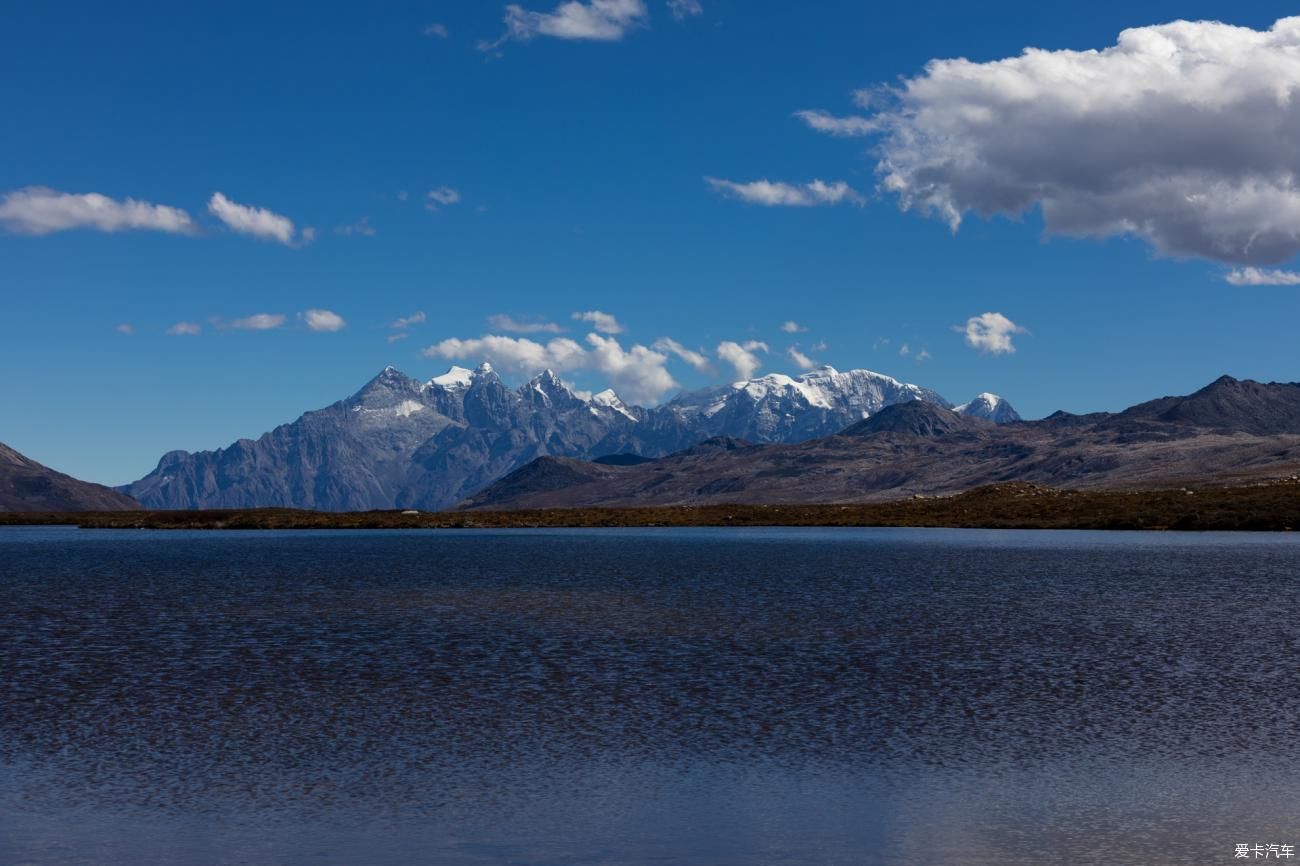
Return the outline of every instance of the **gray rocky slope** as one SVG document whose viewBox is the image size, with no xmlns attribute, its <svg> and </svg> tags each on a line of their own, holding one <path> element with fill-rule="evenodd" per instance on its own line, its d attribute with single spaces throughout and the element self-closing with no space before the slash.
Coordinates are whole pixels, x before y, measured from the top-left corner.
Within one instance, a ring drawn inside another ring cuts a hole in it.
<svg viewBox="0 0 1300 866">
<path fill-rule="evenodd" d="M 795 443 L 831 434 L 900 402 L 921 401 L 945 408 L 952 406 L 935 392 L 866 370 L 841 372 L 825 367 L 797 377 L 776 374 L 682 395 L 666 404 L 650 409 L 624 404 L 612 390 L 589 396 L 578 394 L 549 371 L 513 390 L 486 364 L 473 371 L 457 367 L 424 383 L 388 367 L 351 397 L 282 425 L 254 440 L 245 438 L 217 451 L 167 453 L 149 475 L 120 489 L 152 509 L 290 506 L 335 511 L 398 508 L 436 509 L 450 506 L 539 457 L 554 456 L 587 460 L 620 453 L 659 457 L 720 435 L 768 443 Z M 997 422 L 1019 419 L 1007 402 L 990 394 L 958 408 L 980 417 L 997 410 Z"/>
</svg>

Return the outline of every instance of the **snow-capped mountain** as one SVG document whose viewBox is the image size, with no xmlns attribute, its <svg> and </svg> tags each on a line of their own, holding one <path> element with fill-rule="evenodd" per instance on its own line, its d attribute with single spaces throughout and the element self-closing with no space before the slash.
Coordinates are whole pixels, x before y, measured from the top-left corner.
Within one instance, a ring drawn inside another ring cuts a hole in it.
<svg viewBox="0 0 1300 866">
<path fill-rule="evenodd" d="M 653 409 L 626 405 L 612 389 L 591 395 L 575 391 L 549 370 L 514 389 L 507 387 L 487 363 L 473 370 L 458 367 L 422 382 L 389 366 L 351 397 L 279 427 L 255 440 L 243 439 L 215 452 L 168 452 L 150 475 L 121 489 L 151 508 L 192 508 L 286 506 L 333 510 L 413 507 L 431 509 L 451 505 L 537 457 L 549 455 L 586 459 L 624 453 L 658 457 L 718 435 L 764 442 L 794 442 L 829 435 L 888 406 L 914 399 L 949 407 L 935 392 L 866 370 L 839 372 L 828 366 L 796 377 L 775 374 L 684 395 Z"/>
<path fill-rule="evenodd" d="M 796 377 L 775 373 L 758 378 L 680 396 L 663 407 L 704 437 L 727 436 L 758 442 L 794 442 L 832 434 L 890 405 L 911 400 L 921 400 L 948 408 L 952 405 L 933 391 L 867 370 L 840 372 L 827 365 Z"/>
<path fill-rule="evenodd" d="M 1018 412 L 1003 398 L 995 394 L 984 392 L 969 402 L 955 407 L 954 411 L 960 414 L 992 421 L 999 424 L 1010 423 L 1022 420 Z"/>
</svg>

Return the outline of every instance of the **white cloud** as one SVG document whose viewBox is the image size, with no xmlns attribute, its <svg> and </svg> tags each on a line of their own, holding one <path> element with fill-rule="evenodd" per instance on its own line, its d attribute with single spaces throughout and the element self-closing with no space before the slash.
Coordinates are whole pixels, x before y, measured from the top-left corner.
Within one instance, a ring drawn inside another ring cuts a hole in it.
<svg viewBox="0 0 1300 866">
<path fill-rule="evenodd" d="M 404 330 L 412 325 L 424 323 L 426 320 L 426 314 L 422 311 L 418 311 L 408 316 L 399 318 L 393 321 L 389 326 L 394 329 Z"/>
<path fill-rule="evenodd" d="M 506 32 L 496 42 L 479 44 L 480 49 L 490 51 L 509 40 L 528 41 L 541 35 L 566 40 L 620 41 L 628 31 L 648 23 L 648 11 L 643 0 L 569 0 L 561 3 L 551 12 L 528 11 L 516 4 L 507 5 L 505 18 Z"/>
<path fill-rule="evenodd" d="M 441 206 L 449 206 L 460 202 L 461 198 L 459 191 L 448 186 L 442 186 L 429 191 L 426 195 L 426 210 L 435 211 Z"/>
<path fill-rule="evenodd" d="M 310 330 L 318 332 L 335 332 L 343 329 L 346 325 L 345 319 L 333 311 L 321 309 L 310 309 L 300 312 L 299 317 Z"/>
<path fill-rule="evenodd" d="M 399 332 L 389 335 L 387 338 L 387 342 L 391 344 L 409 337 L 411 335 L 407 332 Z"/>
<path fill-rule="evenodd" d="M 115 327 L 115 331 L 120 334 L 127 335 L 132 335 L 134 332 L 134 326 L 129 323 L 121 323 Z"/>
<path fill-rule="evenodd" d="M 593 311 L 577 312 L 572 313 L 572 319 L 589 322 L 596 331 L 606 334 L 619 334 L 623 332 L 624 328 L 613 315 L 593 309 Z"/>
<path fill-rule="evenodd" d="M 716 351 L 718 358 L 734 367 L 738 379 L 744 380 L 751 379 L 761 366 L 762 362 L 756 354 L 759 350 L 765 353 L 769 351 L 768 346 L 764 342 L 750 340 L 742 344 L 732 341 L 724 341 L 718 345 Z"/>
<path fill-rule="evenodd" d="M 427 357 L 436 357 L 448 359 L 477 360 L 487 359 L 498 366 L 528 375 L 548 368 L 558 372 L 582 368 L 586 352 L 579 343 L 569 338 L 555 338 L 544 344 L 525 338 L 518 338 L 496 335 L 487 335 L 481 338 L 469 339 L 449 338 L 425 349 L 422 353 Z"/>
<path fill-rule="evenodd" d="M 312 243 L 316 239 L 317 233 L 316 228 L 308 226 L 302 229 L 301 234 L 301 241 L 304 245 Z"/>
<path fill-rule="evenodd" d="M 920 352 L 918 352 L 915 358 L 916 362 L 921 362 L 932 359 L 932 355 L 928 350 L 923 348 Z"/>
<path fill-rule="evenodd" d="M 675 340 L 666 337 L 656 340 L 652 345 L 653 349 L 673 355 L 684 361 L 700 372 L 712 372 L 712 366 L 707 356 L 701 352 L 689 349 Z"/>
<path fill-rule="evenodd" d="M 559 333 L 565 330 L 555 323 L 544 321 L 521 321 L 505 314 L 495 314 L 489 316 L 487 320 L 491 327 L 498 330 L 516 333 Z"/>
<path fill-rule="evenodd" d="M 820 365 L 819 362 L 802 353 L 797 347 L 791 346 L 787 351 L 788 356 L 798 367 L 804 370 L 810 370 Z"/>
<path fill-rule="evenodd" d="M 782 182 L 773 182 L 765 179 L 746 183 L 740 183 L 706 176 L 705 181 L 715 192 L 750 203 L 766 206 L 799 206 L 833 205 L 847 202 L 860 205 L 864 203 L 864 198 L 843 181 L 828 183 L 818 180 L 802 184 L 793 184 Z"/>
<path fill-rule="evenodd" d="M 955 326 L 954 330 L 964 333 L 966 344 L 985 353 L 996 354 L 1007 354 L 1016 352 L 1012 339 L 1014 335 L 1027 333 L 1027 329 L 1017 325 L 1001 313 L 987 312 L 980 315 L 971 317 L 964 326 Z"/>
<path fill-rule="evenodd" d="M 369 216 L 363 216 L 356 222 L 349 224 L 337 226 L 334 230 L 336 234 L 347 236 L 358 235 L 366 237 L 374 237 L 377 233 L 376 229 L 371 225 Z"/>
<path fill-rule="evenodd" d="M 879 122 L 873 119 L 857 116 L 838 117 L 821 110 L 800 110 L 793 115 L 805 122 L 812 130 L 839 137 L 850 137 L 870 135 L 879 130 Z"/>
<path fill-rule="evenodd" d="M 666 369 L 667 355 L 641 345 L 635 345 L 625 352 L 616 339 L 592 333 L 586 338 L 593 348 L 589 353 L 594 369 L 605 374 L 617 392 L 634 403 L 656 403 L 662 395 L 679 385 Z"/>
<path fill-rule="evenodd" d="M 176 336 L 185 335 L 198 335 L 202 329 L 200 324 L 186 321 L 182 321 L 174 324 L 167 329 L 167 334 Z"/>
<path fill-rule="evenodd" d="M 128 230 L 150 230 L 181 234 L 194 234 L 198 228 L 186 210 L 130 199 L 119 201 L 97 193 L 72 194 L 41 187 L 32 186 L 6 193 L 0 201 L 0 223 L 8 231 L 21 234 L 42 235 L 60 231 L 83 228 L 109 232 Z"/>
<path fill-rule="evenodd" d="M 220 192 L 214 192 L 208 204 L 208 210 L 234 232 L 264 239 L 273 240 L 286 245 L 294 245 L 295 224 L 288 218 L 263 208 L 239 204 L 230 200 Z M 310 241 L 312 237 L 305 237 L 303 240 Z"/>
<path fill-rule="evenodd" d="M 426 36 L 436 37 L 444 39 L 448 38 L 449 32 L 446 26 L 440 23 L 433 23 L 421 29 L 421 33 Z"/>
<path fill-rule="evenodd" d="M 230 322 L 230 327 L 248 330 L 267 330 L 276 329 L 282 326 L 286 320 L 286 316 L 281 314 L 273 314 L 261 313 Z"/>
<path fill-rule="evenodd" d="M 781 326 L 781 330 L 786 333 L 793 334 L 807 331 L 807 328 L 792 320 L 786 320 Z"/>
<path fill-rule="evenodd" d="M 1145 239 L 1160 255 L 1200 257 L 1244 266 L 1283 262 L 1300 252 L 1300 60 L 1300 17 L 1281 19 L 1266 31 L 1207 21 L 1185 21 L 1123 30 L 1114 46 L 1090 51 L 1027 49 L 1018 56 L 981 63 L 963 59 L 931 60 L 922 74 L 884 91 L 888 97 L 872 119 L 882 130 L 877 168 L 883 189 L 896 193 L 903 207 L 938 216 L 956 230 L 966 214 L 1017 216 L 1038 205 L 1050 234 L 1099 237 L 1127 234 Z"/>
<path fill-rule="evenodd" d="M 699 0 L 668 0 L 668 5 L 671 13 L 676 20 L 680 21 L 689 17 L 702 15 L 704 11 L 702 6 Z"/>
<path fill-rule="evenodd" d="M 456 360 L 480 361 L 485 359 L 502 368 L 524 375 L 531 375 L 548 368 L 556 372 L 592 370 L 603 374 L 623 397 L 633 402 L 655 402 L 669 390 L 677 387 L 677 383 L 666 369 L 667 355 L 638 344 L 625 350 L 616 339 L 591 332 L 586 338 L 590 350 L 568 337 L 556 337 L 544 344 L 527 338 L 490 335 L 474 339 L 450 338 L 423 350 L 424 356 Z"/>
<path fill-rule="evenodd" d="M 1252 267 L 1234 269 L 1225 275 L 1224 280 L 1232 285 L 1243 286 L 1290 285 L 1300 285 L 1300 272 Z"/>
</svg>

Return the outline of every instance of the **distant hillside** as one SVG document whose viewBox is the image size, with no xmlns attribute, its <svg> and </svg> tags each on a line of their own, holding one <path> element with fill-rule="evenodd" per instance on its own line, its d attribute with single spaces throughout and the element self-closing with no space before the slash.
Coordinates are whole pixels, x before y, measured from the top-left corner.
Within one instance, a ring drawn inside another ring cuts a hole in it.
<svg viewBox="0 0 1300 866">
<path fill-rule="evenodd" d="M 0 511 L 51 512 L 132 510 L 142 507 L 135 500 L 107 487 L 82 481 L 45 467 L 0 442 Z"/>
<path fill-rule="evenodd" d="M 648 463 L 627 466 L 595 465 L 571 458 L 549 457 L 531 463 L 461 503 L 471 509 L 609 508 L 722 504 L 800 504 L 879 502 L 915 496 L 951 495 L 986 485 L 1023 482 L 1069 489 L 1156 489 L 1245 483 L 1300 474 L 1300 385 L 1264 384 L 1224 377 L 1190 396 L 1161 398 L 1121 412 L 1075 416 L 1059 413 L 1044 420 L 999 424 L 919 400 L 890 405 L 834 435 L 797 443 L 754 444 L 718 438 Z"/>
</svg>

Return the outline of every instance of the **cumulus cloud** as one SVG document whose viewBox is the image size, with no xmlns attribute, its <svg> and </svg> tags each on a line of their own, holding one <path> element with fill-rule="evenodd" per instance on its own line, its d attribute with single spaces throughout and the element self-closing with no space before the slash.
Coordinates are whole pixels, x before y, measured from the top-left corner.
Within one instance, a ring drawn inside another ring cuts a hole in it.
<svg viewBox="0 0 1300 866">
<path fill-rule="evenodd" d="M 202 329 L 200 324 L 187 321 L 182 321 L 174 324 L 167 329 L 166 333 L 170 335 L 177 336 L 190 335 L 188 336 L 198 335 Z"/>
<path fill-rule="evenodd" d="M 408 316 L 399 318 L 390 323 L 391 328 L 399 330 L 404 330 L 415 324 L 420 324 L 426 322 L 426 314 L 422 311 L 418 311 Z"/>
<path fill-rule="evenodd" d="M 586 338 L 589 349 L 571 338 L 557 336 L 544 344 L 527 338 L 489 335 L 473 339 L 449 338 L 423 350 L 424 357 L 476 361 L 485 359 L 502 368 L 524 375 L 531 375 L 548 368 L 557 372 L 591 370 L 603 374 L 623 397 L 634 402 L 654 402 L 678 385 L 666 368 L 667 354 L 638 344 L 626 349 L 614 338 L 591 332 Z"/>
<path fill-rule="evenodd" d="M 593 333 L 588 335 L 587 339 L 592 348 L 589 353 L 593 368 L 606 376 L 619 394 L 636 403 L 656 403 L 662 395 L 679 385 L 665 367 L 667 355 L 641 345 L 635 345 L 625 351 L 616 339 Z"/>
<path fill-rule="evenodd" d="M 795 206 L 800 207 L 849 203 L 860 205 L 864 203 L 863 197 L 843 181 L 828 183 L 818 180 L 801 184 L 774 182 L 765 179 L 744 183 L 710 177 L 705 177 L 706 182 L 715 192 L 749 203 L 767 206 Z"/>
<path fill-rule="evenodd" d="M 0 201 L 0 224 L 8 231 L 21 234 L 40 235 L 80 228 L 109 232 L 128 230 L 149 230 L 191 235 L 198 229 L 189 214 L 181 209 L 127 198 L 119 201 L 97 193 L 71 194 L 42 187 L 32 186 L 6 193 Z"/>
<path fill-rule="evenodd" d="M 208 210 L 230 229 L 237 233 L 248 235 L 262 239 L 273 240 L 286 245 L 294 245 L 295 224 L 288 218 L 263 208 L 239 204 L 230 200 L 220 192 L 215 192 L 209 200 Z M 305 237 L 303 240 L 310 241 L 312 237 Z"/>
<path fill-rule="evenodd" d="M 459 191 L 448 186 L 442 186 L 429 191 L 426 195 L 426 201 L 425 208 L 431 211 L 435 211 L 441 206 L 446 206 L 453 205 L 461 201 L 461 197 Z"/>
<path fill-rule="evenodd" d="M 346 325 L 345 319 L 333 311 L 321 309 L 309 309 L 299 313 L 299 317 L 310 330 L 318 332 L 335 332 L 343 329 Z"/>
<path fill-rule="evenodd" d="M 879 130 L 879 123 L 873 119 L 857 116 L 838 117 L 821 110 L 798 110 L 794 115 L 816 131 L 839 137 L 853 137 L 870 135 Z"/>
<path fill-rule="evenodd" d="M 572 319 L 589 322 L 596 331 L 606 334 L 619 334 L 623 332 L 624 328 L 613 315 L 603 312 L 594 310 L 583 312 L 576 312 L 572 313 Z"/>
<path fill-rule="evenodd" d="M 717 346 L 716 353 L 718 358 L 734 367 L 738 379 L 744 380 L 751 379 L 763 363 L 757 355 L 759 351 L 766 353 L 770 350 L 764 342 L 751 340 L 742 344 L 732 341 L 723 341 Z"/>
<path fill-rule="evenodd" d="M 1246 267 L 1232 270 L 1225 275 L 1225 281 L 1233 285 L 1242 286 L 1290 285 L 1300 285 L 1300 272 L 1252 267 Z"/>
<path fill-rule="evenodd" d="M 505 18 L 506 32 L 495 42 L 480 44 L 479 49 L 489 51 L 510 40 L 528 41 L 540 36 L 569 40 L 606 41 L 620 41 L 628 31 L 644 25 L 648 22 L 648 11 L 643 0 L 569 0 L 560 4 L 551 12 L 542 12 L 526 10 L 517 4 L 507 5 Z"/>
<path fill-rule="evenodd" d="M 671 13 L 676 20 L 680 21 L 690 17 L 702 15 L 704 11 L 701 3 L 696 0 L 668 0 L 668 5 Z"/>
<path fill-rule="evenodd" d="M 896 194 L 902 206 L 942 218 L 955 231 L 966 214 L 1016 216 L 1039 206 L 1048 233 L 1086 237 L 1137 235 L 1165 256 L 1196 256 L 1241 266 L 1280 263 L 1300 252 L 1300 71 L 1300 17 L 1292 17 L 1262 31 L 1220 23 L 1183 21 L 1124 30 L 1114 46 L 1088 51 L 1027 49 L 1018 56 L 987 62 L 952 59 L 930 61 L 922 74 L 859 101 L 880 106 L 870 120 L 882 129 L 877 168 L 883 189 Z"/>
<path fill-rule="evenodd" d="M 505 314 L 495 314 L 488 317 L 487 321 L 493 329 L 516 333 L 561 333 L 564 329 L 556 323 L 545 321 L 522 321 Z"/>
<path fill-rule="evenodd" d="M 517 338 L 498 335 L 487 335 L 480 338 L 467 339 L 449 338 L 423 350 L 424 356 L 451 359 L 488 360 L 500 367 L 525 374 L 535 373 L 545 369 L 551 369 L 557 372 L 581 368 L 585 351 L 580 344 L 569 338 L 555 338 L 544 344 L 525 338 Z"/>
<path fill-rule="evenodd" d="M 820 365 L 819 362 L 811 358 L 802 352 L 795 346 L 791 346 L 787 351 L 788 356 L 798 367 L 804 370 L 810 370 Z"/>
<path fill-rule="evenodd" d="M 967 345 L 984 353 L 995 354 L 1008 354 L 1016 351 L 1012 338 L 1017 334 L 1027 333 L 1027 329 L 1016 324 L 1001 313 L 987 312 L 980 315 L 969 318 L 964 326 L 955 326 L 954 330 L 964 333 Z"/>
<path fill-rule="evenodd" d="M 661 352 L 666 352 L 679 358 L 700 372 L 711 372 L 712 366 L 707 356 L 701 352 L 689 349 L 675 340 L 666 337 L 656 340 L 651 347 Z"/>
<path fill-rule="evenodd" d="M 270 330 L 280 328 L 286 320 L 286 316 L 282 314 L 275 314 L 259 313 L 248 317 L 235 320 L 229 323 L 232 328 L 248 330 Z"/>
<path fill-rule="evenodd" d="M 783 332 L 791 334 L 805 332 L 807 328 L 792 320 L 787 320 L 782 324 L 781 329 Z"/>
</svg>

